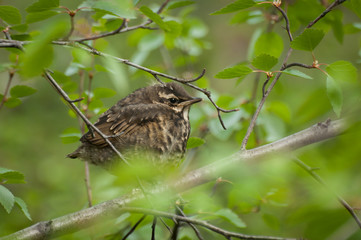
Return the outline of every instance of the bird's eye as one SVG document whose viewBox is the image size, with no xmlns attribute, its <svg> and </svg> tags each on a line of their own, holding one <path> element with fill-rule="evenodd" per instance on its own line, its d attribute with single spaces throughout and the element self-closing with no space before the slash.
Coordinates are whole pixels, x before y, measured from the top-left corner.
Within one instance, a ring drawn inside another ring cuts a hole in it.
<svg viewBox="0 0 361 240">
<path fill-rule="evenodd" d="M 174 104 L 178 102 L 178 99 L 176 98 L 170 98 L 169 101 L 170 103 Z"/>
</svg>

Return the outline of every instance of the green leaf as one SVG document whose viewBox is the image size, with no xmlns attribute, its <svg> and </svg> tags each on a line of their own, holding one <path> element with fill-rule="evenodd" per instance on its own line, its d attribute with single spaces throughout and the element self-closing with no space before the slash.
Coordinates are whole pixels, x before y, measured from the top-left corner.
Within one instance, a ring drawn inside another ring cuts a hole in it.
<svg viewBox="0 0 361 240">
<path fill-rule="evenodd" d="M 0 6 L 0 19 L 1 19 L 9 24 L 20 24 L 21 22 L 21 15 L 18 9 L 12 6 L 2 5 L 4 6 Z"/>
<path fill-rule="evenodd" d="M 338 81 L 355 82 L 357 81 L 357 70 L 350 62 L 341 60 L 328 65 L 326 68 L 326 72 L 334 79 Z"/>
<path fill-rule="evenodd" d="M 11 97 L 7 99 L 4 105 L 9 108 L 13 108 L 21 104 L 22 102 L 19 98 L 15 98 Z"/>
<path fill-rule="evenodd" d="M 30 24 L 31 23 L 42 21 L 47 19 L 60 13 L 53 11 L 42 11 L 44 12 L 39 12 L 29 13 L 26 17 L 26 23 Z"/>
<path fill-rule="evenodd" d="M 12 87 L 10 91 L 10 95 L 15 98 L 23 97 L 28 96 L 34 94 L 37 90 L 28 86 L 24 85 L 17 85 L 13 87 Z"/>
<path fill-rule="evenodd" d="M 26 11 L 30 13 L 33 12 L 38 12 L 47 11 L 58 7 L 59 5 L 59 0 L 39 0 L 28 7 L 27 6 Z"/>
<path fill-rule="evenodd" d="M 79 130 L 80 129 L 72 128 L 68 128 L 63 131 L 63 132 L 60 136 L 61 139 L 63 144 L 67 144 L 71 143 L 78 142 L 82 135 L 81 134 Z"/>
<path fill-rule="evenodd" d="M 96 1 L 92 7 L 94 10 L 99 11 L 123 18 L 132 19 L 136 17 L 135 12 L 134 6 L 131 0 L 112 1 L 100 0 L 101 1 Z"/>
<path fill-rule="evenodd" d="M 361 1 L 359 0 L 351 0 L 352 9 L 356 14 L 360 19 L 361 17 Z"/>
<path fill-rule="evenodd" d="M 254 52 L 254 56 L 257 56 L 261 54 L 266 54 L 279 58 L 283 51 L 283 41 L 282 39 L 277 33 L 273 32 L 268 32 L 266 33 L 262 33 L 256 41 L 255 43 Z"/>
<path fill-rule="evenodd" d="M 313 51 L 320 42 L 324 36 L 324 32 L 322 30 L 316 29 L 306 29 L 303 33 L 294 39 L 295 40 L 291 42 L 291 47 L 294 49 L 308 51 Z"/>
<path fill-rule="evenodd" d="M 252 69 L 247 66 L 244 65 L 244 64 L 241 64 L 228 68 L 225 69 L 215 75 L 216 78 L 224 79 L 239 78 L 237 77 L 243 78 L 253 71 L 252 70 Z"/>
<path fill-rule="evenodd" d="M 282 72 L 289 75 L 290 75 L 299 77 L 307 79 L 313 79 L 312 77 L 298 70 L 294 69 L 287 69 Z"/>
<path fill-rule="evenodd" d="M 340 117 L 342 108 L 343 100 L 343 96 L 341 88 L 335 79 L 333 79 L 329 74 L 326 81 L 327 93 L 329 100 L 332 106 L 334 111 L 338 117 Z"/>
<path fill-rule="evenodd" d="M 24 179 L 24 175 L 20 172 L 13 170 L 4 168 L 0 168 L 0 182 L 7 183 L 25 183 Z"/>
<path fill-rule="evenodd" d="M 231 210 L 227 208 L 223 209 L 221 209 L 214 213 L 216 216 L 220 217 L 236 226 L 237 227 L 241 228 L 245 228 L 246 226 L 246 224 L 241 220 L 237 214 L 236 214 Z"/>
<path fill-rule="evenodd" d="M 116 91 L 115 91 L 112 89 L 99 87 L 94 90 L 94 97 L 97 98 L 105 98 L 114 97 L 112 96 L 116 95 Z"/>
<path fill-rule="evenodd" d="M 165 31 L 169 31 L 170 30 L 169 27 L 158 14 L 154 13 L 151 9 L 146 6 L 142 6 L 141 8 L 140 6 L 140 11 L 150 19 L 154 22 L 161 28 Z"/>
<path fill-rule="evenodd" d="M 26 24 L 18 24 L 20 25 L 15 25 L 10 28 L 12 29 L 19 32 L 26 32 L 28 28 L 28 25 Z M 26 39 L 22 38 L 21 40 L 28 40 L 30 39 Z M 29 36 L 28 34 L 24 34 L 25 36 Z M 12 36 L 14 40 L 14 33 Z M 17 39 L 18 40 L 20 40 L 18 36 Z"/>
<path fill-rule="evenodd" d="M 278 60 L 277 58 L 267 54 L 261 54 L 259 55 L 253 59 L 252 64 L 255 68 L 266 71 L 268 71 L 277 64 Z"/>
<path fill-rule="evenodd" d="M 195 1 L 187 0 L 183 0 L 185 1 L 176 1 L 169 5 L 168 8 L 169 10 L 172 9 L 178 8 L 190 5 L 195 3 Z"/>
<path fill-rule="evenodd" d="M 187 149 L 195 148 L 204 144 L 205 142 L 205 140 L 201 138 L 195 137 L 190 137 L 188 140 L 187 145 Z"/>
<path fill-rule="evenodd" d="M 8 214 L 9 213 L 10 213 L 14 205 L 14 200 L 15 202 L 14 196 L 8 189 L 1 185 L 0 186 L 0 204 L 4 207 Z"/>
<path fill-rule="evenodd" d="M 255 5 L 256 3 L 252 0 L 239 0 L 234 2 L 219 10 L 212 13 L 210 14 L 213 15 L 229 13 L 245 9 L 249 8 Z"/>
<path fill-rule="evenodd" d="M 21 210 L 24 214 L 29 220 L 33 220 L 32 219 L 29 212 L 26 204 L 21 198 L 15 197 L 14 200 L 15 198 L 15 203 L 19 206 Z"/>
<path fill-rule="evenodd" d="M 61 19 L 57 19 L 57 21 L 51 21 L 31 43 L 25 46 L 25 51 L 23 60 L 22 64 L 21 72 L 24 76 L 31 77 L 39 75 L 43 72 L 44 68 L 49 67 L 52 62 L 53 58 L 53 46 L 51 45 L 51 41 L 60 37 L 64 35 L 67 30 L 67 27 Z"/>
</svg>

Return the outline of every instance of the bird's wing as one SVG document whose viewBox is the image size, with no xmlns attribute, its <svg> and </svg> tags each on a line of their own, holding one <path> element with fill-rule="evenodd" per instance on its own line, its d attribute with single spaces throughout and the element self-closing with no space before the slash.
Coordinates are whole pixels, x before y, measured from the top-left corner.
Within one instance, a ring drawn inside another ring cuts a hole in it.
<svg viewBox="0 0 361 240">
<path fill-rule="evenodd" d="M 147 122 L 157 119 L 160 112 L 165 111 L 164 107 L 162 105 L 152 104 L 138 104 L 136 105 L 132 105 L 120 107 L 115 105 L 102 115 L 94 125 L 105 135 L 110 137 L 109 139 L 112 143 L 114 139 L 120 140 L 124 137 L 135 132 L 143 125 Z M 88 131 L 81 139 L 82 142 L 87 142 L 100 147 L 104 147 L 108 145 L 107 144 L 103 137 L 102 137 L 95 131 Z"/>
</svg>

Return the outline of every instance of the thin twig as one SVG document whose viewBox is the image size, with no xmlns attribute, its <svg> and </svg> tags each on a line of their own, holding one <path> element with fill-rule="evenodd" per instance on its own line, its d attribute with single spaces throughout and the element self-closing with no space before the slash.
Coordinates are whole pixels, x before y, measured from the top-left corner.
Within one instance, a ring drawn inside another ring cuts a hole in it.
<svg viewBox="0 0 361 240">
<path fill-rule="evenodd" d="M 326 183 L 314 170 L 314 169 L 309 166 L 298 158 L 296 157 L 295 156 L 292 160 L 303 169 L 313 177 L 316 181 L 322 185 L 329 191 L 333 193 L 338 200 L 346 209 L 351 215 L 353 217 L 359 228 L 361 228 L 361 222 L 357 215 L 351 206 L 340 196 L 334 191 L 330 189 L 330 188 Z"/>
<path fill-rule="evenodd" d="M 190 226 L 194 231 L 199 240 L 204 240 L 204 239 L 200 233 L 200 232 L 194 224 L 190 223 L 188 223 Z M 177 205 L 176 206 L 176 207 L 180 216 L 186 217 L 186 216 L 181 208 Z"/>
<path fill-rule="evenodd" d="M 222 235 L 228 239 L 232 237 L 240 239 L 249 240 L 247 239 L 258 240 L 297 240 L 293 238 L 285 238 L 279 237 L 265 236 L 249 235 L 235 232 L 231 232 L 215 226 L 205 221 L 178 215 L 166 212 L 164 212 L 156 210 L 140 208 L 126 207 L 123 209 L 128 212 L 135 213 L 139 213 L 149 215 L 157 216 L 159 217 L 163 217 L 179 221 L 180 222 L 190 223 L 194 225 L 198 225 L 201 226 L 221 235 Z"/>
<path fill-rule="evenodd" d="M 334 8 L 339 5 L 346 1 L 347 0 L 337 0 L 335 1 L 323 12 L 314 20 L 309 23 L 306 28 L 310 28 L 315 24 L 327 14 Z"/>
<path fill-rule="evenodd" d="M 290 28 L 290 24 L 289 19 L 286 13 L 282 8 L 277 5 L 273 4 L 274 7 L 276 7 L 276 9 L 280 11 L 284 18 L 286 23 L 286 30 L 289 37 L 290 42 L 294 41 L 293 40 L 292 34 Z"/>
<path fill-rule="evenodd" d="M 75 42 L 82 42 L 90 40 L 94 40 L 114 35 L 131 31 L 138 29 L 144 29 L 155 30 L 159 28 L 155 28 L 149 27 L 147 25 L 151 24 L 153 21 L 150 19 L 149 19 L 142 23 L 138 25 L 130 27 L 127 26 L 127 19 L 123 19 L 123 21 L 120 27 L 113 31 L 97 35 L 89 37 L 82 38 L 73 40 Z M 157 14 L 160 14 L 164 9 L 169 2 L 171 0 L 166 0 L 159 8 L 157 11 Z"/>
<path fill-rule="evenodd" d="M 129 231 L 122 239 L 122 240 L 126 240 L 128 237 L 129 236 L 133 233 L 137 226 L 145 219 L 147 215 L 145 213 L 136 223 Z"/>
<path fill-rule="evenodd" d="M 287 64 L 283 67 L 283 71 L 284 70 L 288 68 L 296 66 L 299 67 L 310 69 L 315 68 L 315 66 L 304 64 L 300 63 L 296 63 L 297 62 L 293 63 Z"/>
<path fill-rule="evenodd" d="M 123 156 L 114 146 L 110 141 L 108 136 L 104 134 L 96 127 L 89 120 L 79 109 L 71 100 L 67 94 L 58 84 L 49 73 L 48 71 L 45 71 L 44 74 L 51 84 L 63 98 L 71 107 L 83 120 L 88 126 L 90 130 L 90 128 L 99 134 L 104 140 L 113 150 L 118 156 L 126 165 L 130 166 L 130 164 Z"/>
<path fill-rule="evenodd" d="M 0 103 L 0 111 L 1 109 L 4 105 L 7 100 L 7 95 L 10 89 L 11 83 L 13 79 L 15 72 L 13 69 L 10 69 L 9 72 L 9 76 L 7 84 L 4 91 L 3 97 Z"/>
<path fill-rule="evenodd" d="M 152 224 L 152 231 L 151 240 L 155 240 L 155 232 L 157 220 L 157 216 L 154 216 Z"/>
</svg>

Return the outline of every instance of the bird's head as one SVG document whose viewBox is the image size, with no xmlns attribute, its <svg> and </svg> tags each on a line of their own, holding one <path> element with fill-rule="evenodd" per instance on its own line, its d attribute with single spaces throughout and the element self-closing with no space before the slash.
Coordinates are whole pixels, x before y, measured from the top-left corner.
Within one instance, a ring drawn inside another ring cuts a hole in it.
<svg viewBox="0 0 361 240">
<path fill-rule="evenodd" d="M 200 98 L 193 97 L 188 94 L 181 85 L 174 82 L 170 82 L 162 85 L 163 84 L 158 84 L 153 86 L 155 89 L 156 94 L 154 96 L 153 103 L 165 105 L 173 110 L 178 113 L 181 112 L 185 112 L 188 114 L 189 109 L 192 104 L 202 101 L 202 99 Z"/>
</svg>

